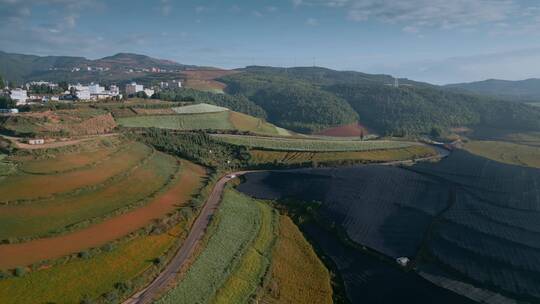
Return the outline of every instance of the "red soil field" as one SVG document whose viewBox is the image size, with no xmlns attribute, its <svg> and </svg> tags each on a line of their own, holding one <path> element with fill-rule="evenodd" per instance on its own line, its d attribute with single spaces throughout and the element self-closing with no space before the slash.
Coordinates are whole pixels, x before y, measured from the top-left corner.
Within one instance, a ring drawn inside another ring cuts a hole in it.
<svg viewBox="0 0 540 304">
<path fill-rule="evenodd" d="M 154 220 L 162 217 L 173 211 L 178 207 L 188 202 L 201 185 L 201 181 L 206 173 L 204 168 L 187 161 L 182 161 L 181 170 L 176 184 L 145 206 L 73 233 L 56 237 L 30 241 L 25 243 L 0 245 L 0 269 L 8 269 L 20 266 L 29 265 L 40 261 L 53 259 L 82 251 L 91 248 L 100 246 L 126 235 L 150 224 Z"/>
<path fill-rule="evenodd" d="M 359 123 L 351 123 L 353 124 L 344 125 L 323 130 L 314 134 L 316 135 L 331 136 L 338 137 L 358 137 L 363 134 L 364 136 L 369 134 L 369 131 L 363 126 Z"/>
</svg>

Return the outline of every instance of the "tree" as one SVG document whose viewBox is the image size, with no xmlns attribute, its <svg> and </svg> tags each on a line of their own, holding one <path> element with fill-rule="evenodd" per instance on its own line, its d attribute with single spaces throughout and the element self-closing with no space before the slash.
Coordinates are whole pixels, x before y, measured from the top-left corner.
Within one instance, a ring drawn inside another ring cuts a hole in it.
<svg viewBox="0 0 540 304">
<path fill-rule="evenodd" d="M 14 108 L 16 105 L 16 101 L 12 100 L 9 96 L 0 96 L 0 108 L 4 108 L 2 109 L 9 108 Z"/>
<path fill-rule="evenodd" d="M 58 86 L 64 91 L 67 91 L 69 88 L 69 86 L 67 82 L 65 81 L 61 81 L 63 82 L 59 82 Z"/>
<path fill-rule="evenodd" d="M 434 127 L 431 129 L 430 136 L 434 138 L 438 138 L 442 135 L 442 131 L 441 128 L 437 127 Z"/>
<path fill-rule="evenodd" d="M 4 87 L 4 80 L 2 76 L 0 74 L 0 89 L 3 89 Z"/>
</svg>

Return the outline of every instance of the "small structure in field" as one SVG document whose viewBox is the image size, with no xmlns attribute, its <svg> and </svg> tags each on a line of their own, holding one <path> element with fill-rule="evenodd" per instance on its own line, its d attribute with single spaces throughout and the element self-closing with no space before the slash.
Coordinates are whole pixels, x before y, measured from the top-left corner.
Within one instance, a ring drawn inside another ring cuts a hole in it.
<svg viewBox="0 0 540 304">
<path fill-rule="evenodd" d="M 396 260 L 396 261 L 400 266 L 405 267 L 409 264 L 410 260 L 408 257 L 398 257 Z"/>
<path fill-rule="evenodd" d="M 33 145 L 41 145 L 45 143 L 45 140 L 43 139 L 29 139 L 28 142 L 28 144 Z"/>
</svg>

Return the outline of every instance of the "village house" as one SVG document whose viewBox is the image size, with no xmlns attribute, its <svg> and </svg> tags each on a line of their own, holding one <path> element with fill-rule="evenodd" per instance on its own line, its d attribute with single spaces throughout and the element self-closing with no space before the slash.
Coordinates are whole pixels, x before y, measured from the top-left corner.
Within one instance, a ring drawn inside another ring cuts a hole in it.
<svg viewBox="0 0 540 304">
<path fill-rule="evenodd" d="M 43 139 L 29 139 L 28 142 L 28 144 L 33 145 L 41 145 L 45 143 L 45 140 Z"/>
<path fill-rule="evenodd" d="M 137 84 L 136 82 L 132 82 L 132 83 L 126 85 L 125 87 L 125 91 L 128 96 L 136 94 L 137 92 L 141 92 L 144 91 L 144 86 L 142 85 Z"/>
<path fill-rule="evenodd" d="M 11 89 L 10 98 L 15 101 L 17 105 L 22 105 L 26 104 L 28 97 L 27 91 L 20 88 L 17 88 L 12 90 Z"/>
</svg>

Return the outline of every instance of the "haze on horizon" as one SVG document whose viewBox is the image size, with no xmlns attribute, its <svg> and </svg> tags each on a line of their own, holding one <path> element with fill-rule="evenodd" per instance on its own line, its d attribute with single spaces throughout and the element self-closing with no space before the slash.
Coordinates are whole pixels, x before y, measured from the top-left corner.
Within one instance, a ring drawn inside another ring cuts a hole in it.
<svg viewBox="0 0 540 304">
<path fill-rule="evenodd" d="M 540 4 L 533 0 L 407 0 L 398 2 L 391 0 L 290 0 L 264 1 L 201 1 L 191 0 L 179 2 L 168 0 L 139 1 L 63 0 L 0 0 L 0 38 L 2 51 L 41 55 L 66 55 L 98 58 L 120 52 L 140 53 L 154 57 L 174 60 L 180 63 L 232 68 L 255 64 L 277 66 L 321 66 L 343 70 L 355 70 L 370 73 L 385 73 L 438 84 L 482 80 L 492 78 L 515 80 L 540 77 Z"/>
</svg>

